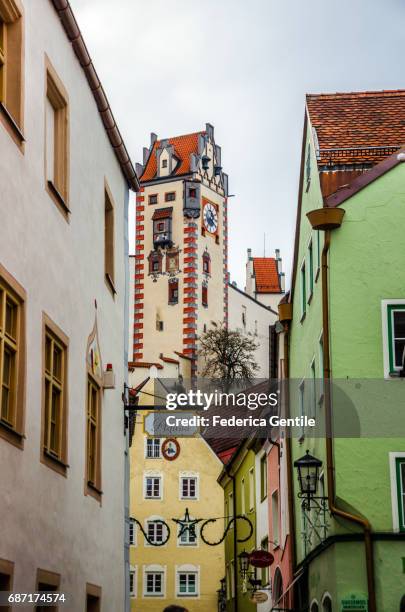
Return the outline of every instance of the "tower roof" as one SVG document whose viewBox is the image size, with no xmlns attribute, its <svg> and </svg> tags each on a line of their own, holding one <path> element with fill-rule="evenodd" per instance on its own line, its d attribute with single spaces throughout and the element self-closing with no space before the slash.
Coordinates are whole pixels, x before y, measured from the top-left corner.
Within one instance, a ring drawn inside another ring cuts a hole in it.
<svg viewBox="0 0 405 612">
<path fill-rule="evenodd" d="M 319 147 L 318 164 L 328 164 L 332 159 L 334 164 L 377 163 L 405 144 L 405 90 L 373 91 L 324 94 L 307 94 L 306 99 L 308 111 L 312 127 L 315 128 Z"/>
<path fill-rule="evenodd" d="M 198 146 L 199 136 L 206 133 L 203 131 L 174 137 L 167 139 L 168 143 L 174 147 L 174 156 L 177 158 L 178 162 L 172 174 L 174 176 L 178 176 L 188 174 L 191 172 L 190 162 L 191 160 L 191 154 L 198 154 Z M 145 166 L 142 176 L 140 177 L 140 181 L 144 182 L 152 180 L 156 177 L 157 169 L 156 149 L 160 146 L 162 140 L 156 140 Z"/>
<path fill-rule="evenodd" d="M 256 284 L 256 293 L 282 293 L 276 259 L 269 257 L 253 257 L 253 267 Z"/>
</svg>

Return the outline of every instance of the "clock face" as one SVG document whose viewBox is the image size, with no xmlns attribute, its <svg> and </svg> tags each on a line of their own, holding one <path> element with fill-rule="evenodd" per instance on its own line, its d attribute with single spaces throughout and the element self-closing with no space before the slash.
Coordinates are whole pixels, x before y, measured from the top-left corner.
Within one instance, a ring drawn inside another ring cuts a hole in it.
<svg viewBox="0 0 405 612">
<path fill-rule="evenodd" d="M 214 234 L 217 230 L 218 224 L 218 214 L 216 208 L 211 203 L 207 203 L 204 207 L 203 220 L 204 218 L 204 225 L 207 231 Z"/>
</svg>

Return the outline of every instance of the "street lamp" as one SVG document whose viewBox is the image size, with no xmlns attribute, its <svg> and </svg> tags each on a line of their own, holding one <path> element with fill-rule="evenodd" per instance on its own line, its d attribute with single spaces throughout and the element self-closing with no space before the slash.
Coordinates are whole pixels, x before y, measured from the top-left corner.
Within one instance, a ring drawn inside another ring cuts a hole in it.
<svg viewBox="0 0 405 612">
<path fill-rule="evenodd" d="M 218 612 L 225 612 L 226 608 L 226 578 L 223 578 L 220 580 L 221 588 L 217 590 L 218 602 Z"/>
<path fill-rule="evenodd" d="M 244 549 L 238 556 L 239 561 L 240 571 L 242 578 L 245 578 L 248 572 L 248 570 L 250 562 L 250 556 Z"/>
<path fill-rule="evenodd" d="M 296 467 L 298 471 L 298 478 L 300 489 L 299 497 L 307 498 L 308 504 L 310 503 L 310 500 L 316 497 L 319 478 L 319 471 L 322 466 L 322 461 L 311 455 L 307 449 L 305 456 L 302 457 L 294 462 L 294 467 Z"/>
</svg>

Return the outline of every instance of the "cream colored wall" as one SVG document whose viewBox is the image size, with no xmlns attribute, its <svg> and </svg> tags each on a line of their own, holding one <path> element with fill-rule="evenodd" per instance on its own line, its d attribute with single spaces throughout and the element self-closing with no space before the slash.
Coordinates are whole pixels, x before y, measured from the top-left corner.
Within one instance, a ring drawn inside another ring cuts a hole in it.
<svg viewBox="0 0 405 612">
<path fill-rule="evenodd" d="M 176 526 L 171 518 L 183 518 L 187 506 L 193 518 L 223 517 L 224 511 L 223 491 L 216 479 L 221 469 L 221 463 L 204 441 L 200 437 L 191 439 L 179 438 L 180 454 L 176 460 L 145 459 L 145 440 L 142 413 L 138 413 L 134 438 L 130 453 L 131 457 L 130 514 L 144 524 L 148 517 L 155 516 L 161 517 L 168 523 L 171 530 L 171 537 L 167 544 L 161 547 L 146 546 L 142 533 L 137 529 L 135 546 L 131 546 L 130 555 L 130 563 L 137 573 L 136 597 L 131 599 L 131 610 L 143 612 L 159 612 L 168 604 L 177 603 L 186 607 L 192 612 L 214 612 L 217 608 L 217 597 L 216 590 L 220 587 L 219 581 L 224 575 L 224 544 L 214 547 L 205 545 L 198 537 L 198 547 L 179 546 L 176 534 Z M 176 565 L 190 564 L 199 567 L 200 575 L 200 589 L 198 597 L 176 597 L 175 586 Z M 144 567 L 156 564 L 164 566 L 166 571 L 165 597 L 143 597 L 143 573 Z M 143 476 L 149 469 L 163 475 L 163 498 L 159 500 L 144 500 Z M 180 472 L 191 472 L 199 477 L 199 500 L 179 500 L 179 476 Z M 216 541 L 223 532 L 223 520 L 219 520 L 217 526 L 210 527 L 206 535 Z"/>
<path fill-rule="evenodd" d="M 159 276 L 156 282 L 148 274 L 149 267 L 147 257 L 153 249 L 153 224 L 152 217 L 156 209 L 168 207 L 173 207 L 172 222 L 172 233 L 174 244 L 182 249 L 183 237 L 183 181 L 174 181 L 169 183 L 159 184 L 145 187 L 144 198 L 145 216 L 144 247 L 145 260 L 144 301 L 144 316 L 143 361 L 156 361 L 161 353 L 172 356 L 172 352 L 176 350 L 181 352 L 183 347 L 182 321 L 183 317 L 183 305 L 182 301 L 183 291 L 183 274 L 176 275 L 179 281 L 179 302 L 174 305 L 168 305 L 168 276 Z M 164 202 L 165 192 L 176 192 L 176 199 L 172 202 Z M 158 314 L 164 323 L 164 332 L 156 331 L 156 318 Z M 150 194 L 158 194 L 158 204 L 152 206 L 148 204 Z M 184 252 L 180 251 L 180 269 L 184 269 L 183 262 Z M 163 264 L 165 270 L 166 259 L 164 255 Z"/>
<path fill-rule="evenodd" d="M 23 96 L 25 149 L 24 155 L 0 124 L 0 179 L 1 185 L 0 262 L 27 291 L 26 316 L 27 347 L 26 358 L 26 409 L 24 451 L 0 438 L 0 515 L 2 519 L 0 557 L 15 563 L 13 591 L 22 593 L 35 592 L 37 568 L 61 574 L 60 591 L 67 593 L 68 601 L 62 608 L 67 612 L 85 611 L 86 581 L 102 587 L 101 611 L 124 610 L 125 464 L 125 437 L 123 433 L 123 406 L 121 398 L 126 374 L 127 251 L 126 218 L 127 185 L 105 131 L 86 78 L 50 0 L 24 0 L 25 91 Z M 67 479 L 40 462 L 41 434 L 42 315 L 44 310 L 69 338 L 68 468 Z M 52 63 L 69 95 L 70 133 L 70 224 L 66 220 L 45 190 L 44 162 L 45 74 L 45 52 Z M 97 304 L 98 330 L 103 366 L 112 362 L 117 387 L 103 392 L 102 415 L 102 504 L 84 493 L 86 429 L 86 343 L 95 321 L 95 300 Z M 104 280 L 104 182 L 106 178 L 112 193 L 115 207 L 115 282 L 117 293 L 114 299 Z"/>
<path fill-rule="evenodd" d="M 269 326 L 274 324 L 278 317 L 275 313 L 265 308 L 259 303 L 255 301 L 250 297 L 230 285 L 228 294 L 229 298 L 229 329 L 240 331 L 246 335 L 250 334 L 252 338 L 258 345 L 254 354 L 256 362 L 260 368 L 256 375 L 256 378 L 269 378 Z M 244 327 L 242 321 L 242 314 L 244 307 L 246 310 L 246 326 Z M 257 322 L 257 336 L 256 333 L 256 327 L 255 322 Z"/>
</svg>

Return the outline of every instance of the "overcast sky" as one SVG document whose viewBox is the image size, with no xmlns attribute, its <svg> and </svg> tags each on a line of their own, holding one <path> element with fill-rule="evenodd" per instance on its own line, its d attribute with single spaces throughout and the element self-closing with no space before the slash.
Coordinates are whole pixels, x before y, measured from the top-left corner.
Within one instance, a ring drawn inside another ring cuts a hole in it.
<svg viewBox="0 0 405 612">
<path fill-rule="evenodd" d="M 402 0 L 285 0 L 77 0 L 70 1 L 134 163 L 141 160 L 143 146 L 148 146 L 151 130 L 163 138 L 200 130 L 209 122 L 215 126 L 216 143 L 222 146 L 224 170 L 230 177 L 229 217 L 230 269 L 232 278 L 243 288 L 246 249 L 251 246 L 254 255 L 263 255 L 265 233 L 267 256 L 280 247 L 288 281 L 290 277 L 305 93 L 405 88 L 404 50 L 405 6 Z"/>
</svg>

